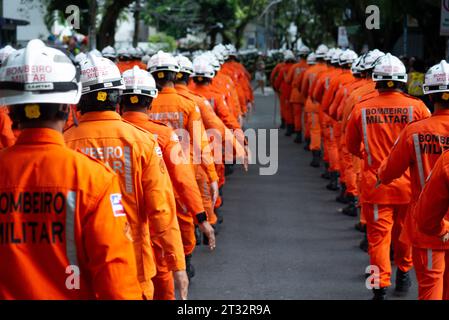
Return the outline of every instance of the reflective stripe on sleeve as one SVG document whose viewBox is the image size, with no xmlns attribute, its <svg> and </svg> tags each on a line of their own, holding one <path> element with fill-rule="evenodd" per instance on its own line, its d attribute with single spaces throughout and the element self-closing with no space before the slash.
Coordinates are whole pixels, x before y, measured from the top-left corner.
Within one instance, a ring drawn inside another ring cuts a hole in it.
<svg viewBox="0 0 449 320">
<path fill-rule="evenodd" d="M 379 209 L 378 205 L 373 205 L 374 209 L 374 220 L 376 223 L 379 219 Z"/>
<path fill-rule="evenodd" d="M 132 170 L 131 151 L 129 147 L 125 145 L 124 150 L 124 156 L 125 176 L 125 189 L 127 193 L 133 193 L 133 187 Z"/>
<path fill-rule="evenodd" d="M 362 124 L 363 134 L 364 140 L 365 150 L 367 154 L 368 160 L 368 165 L 372 166 L 372 157 L 370 151 L 368 138 L 367 125 L 366 109 L 362 109 Z"/>
<path fill-rule="evenodd" d="M 415 151 L 416 155 L 416 159 L 418 168 L 419 176 L 420 180 L 421 188 L 424 188 L 425 182 L 426 177 L 424 175 L 424 171 L 422 157 L 421 150 L 419 142 L 419 138 L 417 134 L 414 134 L 413 137 Z"/>
<path fill-rule="evenodd" d="M 414 120 L 414 108 L 415 107 L 411 106 L 408 108 L 409 112 L 408 110 L 409 114 L 409 123 L 413 122 Z"/>
<path fill-rule="evenodd" d="M 433 253 L 432 249 L 427 249 L 427 258 L 428 262 L 427 264 L 427 268 L 429 271 L 433 269 Z"/>
<path fill-rule="evenodd" d="M 69 261 L 70 265 L 76 266 L 78 265 L 77 256 L 76 242 L 75 237 L 75 217 L 76 209 L 77 193 L 74 191 L 69 191 L 67 195 L 66 206 L 66 254 Z"/>
</svg>

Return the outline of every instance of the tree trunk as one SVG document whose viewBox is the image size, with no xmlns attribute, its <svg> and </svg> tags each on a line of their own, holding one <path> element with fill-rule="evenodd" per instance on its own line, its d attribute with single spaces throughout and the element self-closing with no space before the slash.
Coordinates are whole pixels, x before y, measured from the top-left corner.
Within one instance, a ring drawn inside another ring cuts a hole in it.
<svg viewBox="0 0 449 320">
<path fill-rule="evenodd" d="M 97 1 L 95 0 L 90 0 L 89 3 L 89 46 L 90 50 L 92 50 L 97 48 L 97 42 L 96 25 L 97 5 Z"/>
<path fill-rule="evenodd" d="M 130 5 L 134 0 L 115 0 L 108 5 L 105 9 L 105 14 L 101 22 L 97 38 L 98 42 L 98 47 L 102 49 L 103 48 L 109 45 L 114 47 L 115 41 L 115 33 L 116 29 L 117 21 L 122 10 Z"/>
</svg>

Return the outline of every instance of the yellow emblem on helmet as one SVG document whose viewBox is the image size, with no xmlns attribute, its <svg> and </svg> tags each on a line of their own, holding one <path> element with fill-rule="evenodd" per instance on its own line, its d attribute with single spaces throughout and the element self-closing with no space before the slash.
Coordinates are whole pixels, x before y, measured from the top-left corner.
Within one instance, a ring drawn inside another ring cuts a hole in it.
<svg viewBox="0 0 449 320">
<path fill-rule="evenodd" d="M 159 79 L 163 79 L 165 75 L 164 72 L 159 72 L 157 75 L 157 76 Z"/>
<path fill-rule="evenodd" d="M 41 115 L 40 110 L 40 106 L 37 104 L 30 104 L 25 106 L 25 116 L 29 119 L 38 119 L 40 116 Z"/>
<path fill-rule="evenodd" d="M 97 95 L 97 99 L 98 101 L 102 101 L 102 102 L 106 101 L 107 97 L 107 93 L 102 91 L 99 91 Z"/>
<path fill-rule="evenodd" d="M 139 102 L 139 98 L 137 96 L 134 96 L 130 97 L 130 102 L 133 104 L 135 104 Z"/>
<path fill-rule="evenodd" d="M 390 88 L 394 87 L 394 82 L 393 81 L 389 81 L 387 84 L 388 87 Z"/>
<path fill-rule="evenodd" d="M 448 101 L 449 99 L 449 92 L 448 94 L 447 92 L 443 94 L 442 97 L 443 100 Z"/>
</svg>

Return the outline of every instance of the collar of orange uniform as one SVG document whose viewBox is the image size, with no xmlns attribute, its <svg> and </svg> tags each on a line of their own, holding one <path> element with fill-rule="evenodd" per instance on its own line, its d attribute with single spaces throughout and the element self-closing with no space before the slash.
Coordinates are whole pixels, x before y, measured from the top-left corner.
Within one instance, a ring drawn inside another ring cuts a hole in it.
<svg viewBox="0 0 449 320">
<path fill-rule="evenodd" d="M 64 139 L 62 133 L 59 132 L 53 129 L 47 128 L 32 128 L 28 129 L 23 129 L 16 143 L 17 145 L 32 144 L 54 144 L 64 146 L 65 144 Z"/>
<path fill-rule="evenodd" d="M 433 113 L 433 117 L 434 116 L 449 115 L 449 109 L 439 109 L 441 110 L 437 110 Z"/>
<path fill-rule="evenodd" d="M 188 92 L 188 87 L 186 85 L 176 84 L 175 86 L 175 90 L 177 90 L 183 92 Z"/>
<path fill-rule="evenodd" d="M 128 111 L 124 113 L 123 113 L 122 117 L 126 120 L 131 122 L 138 121 L 149 121 L 149 118 L 147 114 L 140 112 L 132 111 Z"/>
<path fill-rule="evenodd" d="M 159 94 L 171 94 L 175 93 L 175 94 L 177 93 L 175 88 L 165 87 L 160 91 L 159 90 Z"/>
<path fill-rule="evenodd" d="M 121 120 L 121 117 L 117 112 L 113 111 L 96 111 L 94 112 L 90 112 L 86 113 L 80 117 L 79 121 L 82 122 L 92 121 L 113 120 Z"/>
</svg>

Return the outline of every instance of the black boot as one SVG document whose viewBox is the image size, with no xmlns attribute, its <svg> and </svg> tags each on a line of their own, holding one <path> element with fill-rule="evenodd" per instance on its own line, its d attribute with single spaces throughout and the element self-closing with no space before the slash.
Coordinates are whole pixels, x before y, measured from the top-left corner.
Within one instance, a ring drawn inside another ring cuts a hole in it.
<svg viewBox="0 0 449 320">
<path fill-rule="evenodd" d="M 321 176 L 321 178 L 325 179 L 326 180 L 330 180 L 329 164 L 328 162 L 324 162 L 324 172 Z"/>
<path fill-rule="evenodd" d="M 402 297 L 407 295 L 411 286 L 411 280 L 409 272 L 405 272 L 401 271 L 398 267 L 396 274 L 396 280 L 395 295 L 399 297 Z"/>
<path fill-rule="evenodd" d="M 328 190 L 333 191 L 338 191 L 339 189 L 339 173 L 335 171 L 334 172 L 330 172 L 330 182 L 326 187 Z"/>
<path fill-rule="evenodd" d="M 186 270 L 189 280 L 195 276 L 195 269 L 193 265 L 191 263 L 192 255 L 187 255 L 189 256 L 185 256 L 186 266 Z"/>
<path fill-rule="evenodd" d="M 365 233 L 364 237 L 360 243 L 359 246 L 360 249 L 365 252 L 368 252 L 369 243 L 368 242 L 367 236 Z"/>
<path fill-rule="evenodd" d="M 285 129 L 286 127 L 286 125 L 284 119 L 282 119 L 281 122 L 281 127 L 280 125 L 279 129 Z"/>
<path fill-rule="evenodd" d="M 296 137 L 294 141 L 294 143 L 299 144 L 301 144 L 303 142 L 302 137 L 302 132 L 300 131 L 298 132 L 296 132 Z"/>
<path fill-rule="evenodd" d="M 310 165 L 311 167 L 318 168 L 320 167 L 321 159 L 321 151 L 314 150 L 313 152 L 312 150 L 313 159 Z"/>
<path fill-rule="evenodd" d="M 306 151 L 310 151 L 310 145 L 311 141 L 310 138 L 306 138 L 305 141 L 304 150 Z"/>
<path fill-rule="evenodd" d="M 358 215 L 358 198 L 351 195 L 347 197 L 348 201 L 348 206 L 343 209 L 342 213 L 347 216 L 353 217 L 357 217 Z"/>
<path fill-rule="evenodd" d="M 285 135 L 287 137 L 289 137 L 293 135 L 294 131 L 294 125 L 287 125 L 287 129 Z"/>
<path fill-rule="evenodd" d="M 215 208 L 215 213 L 217 217 L 217 222 L 218 224 L 222 224 L 224 220 L 223 215 L 220 209 L 221 208 L 217 208 L 216 210 Z"/>
<path fill-rule="evenodd" d="M 225 175 L 226 177 L 232 175 L 234 172 L 234 165 L 225 165 Z"/>
<path fill-rule="evenodd" d="M 386 300 L 386 296 L 387 290 L 386 288 L 382 288 L 378 289 L 373 289 L 373 299 L 371 300 L 380 301 Z"/>
<path fill-rule="evenodd" d="M 348 204 L 349 198 L 347 194 L 346 195 L 346 190 L 347 190 L 346 186 L 343 182 L 341 185 L 341 190 L 340 195 L 336 198 L 336 202 L 344 204 Z"/>
<path fill-rule="evenodd" d="M 362 233 L 366 233 L 367 232 L 367 228 L 365 224 L 363 224 L 360 222 L 358 222 L 355 226 L 355 230 L 356 230 Z"/>
</svg>

